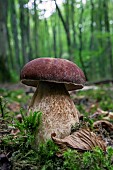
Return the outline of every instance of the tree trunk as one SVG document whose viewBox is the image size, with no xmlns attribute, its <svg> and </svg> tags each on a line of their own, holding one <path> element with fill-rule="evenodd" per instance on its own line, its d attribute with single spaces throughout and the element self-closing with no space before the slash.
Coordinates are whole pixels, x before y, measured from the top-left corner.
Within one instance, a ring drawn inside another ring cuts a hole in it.
<svg viewBox="0 0 113 170">
<path fill-rule="evenodd" d="M 103 4 L 102 0 L 99 0 L 98 5 L 99 17 L 98 15 L 99 22 L 99 26 L 98 27 L 100 35 L 101 33 L 101 38 L 100 36 L 98 41 L 99 41 L 100 48 L 102 49 L 102 52 L 100 56 L 99 57 L 99 72 L 101 77 L 104 77 L 106 72 L 105 70 L 105 66 L 104 65 L 106 64 L 103 64 L 103 59 L 105 63 L 106 61 L 105 60 L 104 53 L 104 49 L 103 51 L 104 45 L 103 47 L 104 43 L 102 39 L 102 31 L 103 27 L 102 23 L 103 19 L 103 5 L 101 4 Z"/>
<path fill-rule="evenodd" d="M 49 28 L 48 23 L 46 17 L 45 19 L 45 27 L 46 35 L 46 39 L 49 40 L 47 43 L 46 49 L 47 48 L 48 49 L 47 52 L 48 57 L 51 57 L 51 53 L 52 49 L 51 48 L 51 44 L 50 40 L 48 39 L 50 39 Z"/>
<path fill-rule="evenodd" d="M 77 44 L 76 43 L 76 35 L 75 22 L 74 13 L 75 15 L 75 9 L 74 4 L 75 6 L 75 1 L 73 0 L 71 2 L 71 21 L 73 33 L 73 48 L 76 48 Z"/>
<path fill-rule="evenodd" d="M 61 59 L 63 51 L 62 41 L 61 28 L 60 22 L 60 18 L 59 17 L 58 24 L 58 38 L 59 42 L 58 40 L 59 44 L 59 56 Z"/>
<path fill-rule="evenodd" d="M 10 79 L 10 75 L 8 67 L 8 58 L 7 54 L 8 50 L 7 33 L 7 15 L 8 1 L 6 0 L 2 1 L 4 0 L 0 0 L 0 71 L 1 69 L 0 76 L 0 80 L 3 81 L 9 81 Z"/>
<path fill-rule="evenodd" d="M 38 58 L 39 54 L 38 45 L 38 31 L 37 33 L 38 29 L 38 18 L 37 9 L 36 0 L 34 0 L 34 39 L 35 53 L 35 58 Z"/>
<path fill-rule="evenodd" d="M 93 0 L 90 0 L 91 6 L 91 14 L 90 12 L 91 17 L 90 32 L 91 32 L 90 41 L 89 47 L 89 51 L 93 53 L 91 53 L 90 66 L 90 72 L 92 81 L 94 78 L 95 80 L 95 75 L 93 74 L 95 69 L 96 69 L 94 63 L 94 53 L 95 47 L 94 40 L 95 42 L 94 31 L 94 24 L 93 26 L 94 22 L 94 4 Z"/>
<path fill-rule="evenodd" d="M 13 54 L 13 49 L 12 48 L 10 39 L 11 39 L 10 33 L 9 29 L 10 31 L 10 27 L 7 26 L 9 25 L 6 25 L 7 29 L 6 28 L 7 32 L 7 36 L 8 46 L 8 51 L 9 61 L 9 65 L 11 69 L 14 69 L 14 65 Z M 8 7 L 7 16 L 11 16 L 10 15 L 11 11 L 9 5 L 10 7 L 9 3 L 11 2 L 8 2 Z M 8 21 L 8 17 L 7 18 Z"/>
<path fill-rule="evenodd" d="M 16 60 L 16 64 L 15 62 L 17 72 L 19 73 L 20 71 L 20 64 L 21 66 L 20 61 L 20 55 L 19 44 L 18 35 L 17 22 L 17 18 L 15 6 L 15 1 L 13 0 L 10 1 L 11 16 L 11 28 L 14 41 L 14 48 L 13 46 L 15 53 L 14 57 Z"/>
<path fill-rule="evenodd" d="M 60 10 L 56 2 L 56 0 L 55 1 L 56 9 L 57 9 L 60 20 L 61 19 L 66 35 L 68 48 L 68 52 L 70 57 L 70 60 L 73 60 L 72 53 L 71 40 L 70 32 L 69 27 L 65 20 L 64 19 Z"/>
<path fill-rule="evenodd" d="M 27 31 L 26 29 L 27 33 L 27 38 L 28 52 L 28 59 L 29 61 L 33 59 L 32 56 L 32 48 L 30 38 L 30 30 L 31 32 L 30 27 L 30 19 L 29 8 L 27 8 Z M 28 1 L 29 3 L 29 0 Z"/>
<path fill-rule="evenodd" d="M 90 50 L 92 50 L 94 49 L 94 26 L 93 28 L 94 20 L 94 5 L 93 0 L 89 1 L 91 2 L 91 23 L 90 28 L 91 32 L 90 43 L 90 48 L 89 46 Z"/>
<path fill-rule="evenodd" d="M 81 1 L 81 12 L 79 20 L 79 44 L 80 42 L 79 49 L 79 54 L 80 60 L 82 67 L 83 70 L 87 81 L 88 79 L 86 72 L 85 66 L 83 61 L 82 54 L 83 45 L 82 40 L 82 26 L 83 28 L 82 21 L 84 9 L 83 8 L 82 0 Z"/>
<path fill-rule="evenodd" d="M 56 36 L 56 16 L 52 16 L 54 17 L 52 21 L 52 17 L 51 20 L 51 22 L 53 35 L 53 47 L 54 53 L 54 57 L 57 58 L 57 49 Z"/>
<path fill-rule="evenodd" d="M 106 53 L 107 56 L 109 56 L 109 60 L 110 68 L 109 67 L 110 71 L 112 77 L 113 79 L 113 66 L 112 51 L 112 45 L 110 37 L 110 28 L 109 24 L 108 9 L 108 1 L 104 0 L 103 6 L 104 8 L 104 14 L 105 26 L 105 30 L 108 34 L 109 32 L 109 34 L 107 38 Z"/>
<path fill-rule="evenodd" d="M 57 58 L 57 53 L 56 40 L 56 26 L 54 24 L 53 29 L 53 46 L 55 58 Z"/>
<path fill-rule="evenodd" d="M 27 51 L 27 28 L 26 24 L 27 26 L 26 22 L 25 11 L 27 9 L 24 8 L 24 4 L 23 0 L 19 0 L 20 10 L 20 22 L 21 36 L 21 41 L 22 55 L 23 61 L 22 65 L 26 65 L 24 64 L 27 63 L 29 61 Z"/>
</svg>

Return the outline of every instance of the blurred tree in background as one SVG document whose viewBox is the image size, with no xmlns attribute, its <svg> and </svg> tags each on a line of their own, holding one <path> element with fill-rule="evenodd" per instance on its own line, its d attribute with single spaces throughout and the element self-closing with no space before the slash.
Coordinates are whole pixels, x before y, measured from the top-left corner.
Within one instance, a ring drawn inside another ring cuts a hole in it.
<svg viewBox="0 0 113 170">
<path fill-rule="evenodd" d="M 0 0 L 0 82 L 18 80 L 20 71 L 24 64 L 33 59 L 40 57 L 55 57 L 68 59 L 76 63 L 81 67 L 85 74 L 88 81 L 102 80 L 109 79 L 113 79 L 113 13 L 113 0 L 9 0 Z"/>
</svg>

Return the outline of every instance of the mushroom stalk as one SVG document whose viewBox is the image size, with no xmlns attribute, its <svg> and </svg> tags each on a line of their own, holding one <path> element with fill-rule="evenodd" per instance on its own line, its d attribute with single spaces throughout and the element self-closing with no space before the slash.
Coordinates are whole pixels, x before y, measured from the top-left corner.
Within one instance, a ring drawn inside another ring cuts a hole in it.
<svg viewBox="0 0 113 170">
<path fill-rule="evenodd" d="M 38 130 L 36 133 L 36 143 L 39 143 L 40 141 L 44 142 L 46 139 L 50 139 L 52 133 L 56 133 L 56 136 L 59 138 L 63 138 L 69 135 L 70 134 L 72 125 L 75 125 L 76 121 L 78 124 L 79 120 L 79 113 L 70 97 L 70 96 L 64 84 L 62 83 L 57 83 L 42 81 L 40 81 L 38 86 L 31 101 L 30 110 L 35 111 L 41 111 L 42 113 L 42 121 Z"/>
</svg>

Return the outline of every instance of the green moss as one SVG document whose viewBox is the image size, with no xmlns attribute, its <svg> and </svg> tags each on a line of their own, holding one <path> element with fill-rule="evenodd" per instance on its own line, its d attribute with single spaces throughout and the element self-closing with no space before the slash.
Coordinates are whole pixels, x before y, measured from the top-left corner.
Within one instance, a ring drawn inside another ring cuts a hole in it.
<svg viewBox="0 0 113 170">
<path fill-rule="evenodd" d="M 2 122 L 8 126 L 9 123 L 13 126 L 19 129 L 21 131 L 15 137 L 9 133 L 5 135 L 2 139 L 1 148 L 1 152 L 10 153 L 9 159 L 12 166 L 12 170 L 50 170 L 113 170 L 113 147 L 108 147 L 105 154 L 100 148 L 94 148 L 94 150 L 90 152 L 89 151 L 83 152 L 79 152 L 70 148 L 63 152 L 59 148 L 52 140 L 42 143 L 38 146 L 34 148 L 34 143 L 33 145 L 34 137 L 34 132 L 38 127 L 40 123 L 41 119 L 41 114 L 40 112 L 32 114 L 32 113 L 27 117 L 25 116 L 26 110 L 21 112 L 23 120 L 24 122 L 20 123 L 14 119 L 15 114 L 9 110 L 7 111 L 7 103 L 14 102 L 24 103 L 31 97 L 25 95 L 23 90 L 17 90 L 15 91 L 11 90 L 0 89 L 0 92 L 3 97 L 2 100 L 3 110 L 4 114 L 4 118 L 1 117 Z M 83 121 L 87 123 L 89 127 L 93 129 L 92 125 L 95 120 L 94 119 L 90 119 L 89 115 L 90 115 L 96 111 L 98 107 L 104 110 L 113 110 L 112 99 L 113 101 L 113 93 L 110 91 L 102 88 L 96 89 L 98 90 L 79 91 L 75 94 L 79 97 L 81 95 L 88 99 L 85 103 L 81 102 L 78 108 L 84 116 Z M 90 109 L 89 113 L 86 108 L 91 106 L 89 105 L 97 103 L 94 107 Z M 77 124 L 72 130 L 79 128 Z M 57 156 L 59 152 L 63 155 L 60 157 Z M 14 122 L 13 125 L 11 124 L 13 119 Z M 82 122 L 81 125 L 82 127 Z"/>
</svg>

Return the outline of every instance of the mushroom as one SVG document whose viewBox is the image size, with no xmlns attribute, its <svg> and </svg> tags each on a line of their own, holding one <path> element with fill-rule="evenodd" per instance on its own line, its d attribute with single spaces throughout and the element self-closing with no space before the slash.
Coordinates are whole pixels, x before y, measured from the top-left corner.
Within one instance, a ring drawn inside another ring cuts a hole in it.
<svg viewBox="0 0 113 170">
<path fill-rule="evenodd" d="M 31 103 L 29 107 L 29 110 L 36 111 L 41 111 L 42 113 L 42 121 L 38 130 L 36 133 L 36 141 L 38 144 L 41 140 L 43 142 L 51 138 L 51 133 L 55 133 L 57 138 L 63 138 L 69 135 L 71 131 L 71 127 L 77 123 L 79 123 L 79 113 L 74 104 L 70 96 L 68 91 L 70 91 L 83 88 L 83 86 L 85 82 L 85 78 L 84 74 L 80 68 L 75 64 L 72 62 L 65 59 L 53 58 L 39 58 L 31 61 L 26 64 L 23 68 L 21 72 L 20 78 L 22 83 L 27 84 L 25 85 L 36 87 L 36 90 L 33 96 Z"/>
</svg>

